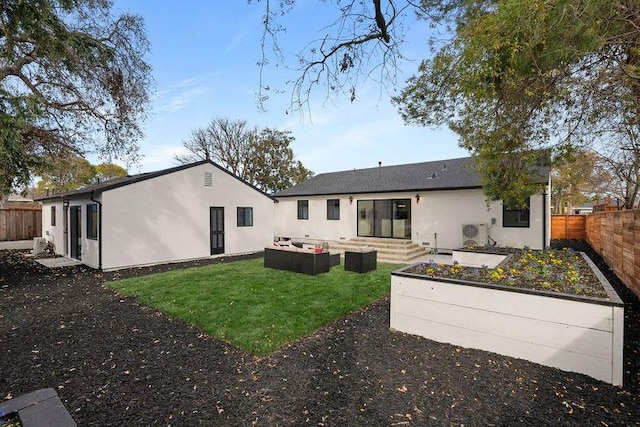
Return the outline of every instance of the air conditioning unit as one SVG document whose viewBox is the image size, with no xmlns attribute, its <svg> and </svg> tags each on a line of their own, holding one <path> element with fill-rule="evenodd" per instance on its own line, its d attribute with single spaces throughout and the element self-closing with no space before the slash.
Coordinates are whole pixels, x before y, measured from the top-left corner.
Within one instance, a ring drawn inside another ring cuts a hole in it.
<svg viewBox="0 0 640 427">
<path fill-rule="evenodd" d="M 462 224 L 462 247 L 473 246 L 482 246 L 488 244 L 488 230 L 486 224 Z"/>
<path fill-rule="evenodd" d="M 45 247 L 47 246 L 47 242 L 46 238 L 38 237 L 37 237 L 33 239 L 33 254 L 36 255 L 44 253 Z"/>
</svg>

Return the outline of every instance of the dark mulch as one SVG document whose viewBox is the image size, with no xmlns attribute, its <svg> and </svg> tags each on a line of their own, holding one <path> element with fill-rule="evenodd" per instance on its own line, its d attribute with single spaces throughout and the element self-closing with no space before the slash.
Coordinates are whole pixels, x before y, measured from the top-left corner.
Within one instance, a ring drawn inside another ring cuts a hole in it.
<svg viewBox="0 0 640 427">
<path fill-rule="evenodd" d="M 105 281 L 184 266 L 170 265 L 102 274 L 82 267 L 48 271 L 15 252 L 4 251 L 0 253 L 0 399 L 19 395 L 39 388 L 54 387 L 79 425 L 380 425 L 549 425 L 630 425 L 640 423 L 638 350 L 640 331 L 640 304 L 632 294 L 621 293 L 626 303 L 626 387 L 621 389 L 586 377 L 495 354 L 451 346 L 408 335 L 389 332 L 389 302 L 386 298 L 321 330 L 313 335 L 260 360 L 182 323 L 103 288 Z M 620 282 L 612 281 L 620 291 Z"/>
</svg>

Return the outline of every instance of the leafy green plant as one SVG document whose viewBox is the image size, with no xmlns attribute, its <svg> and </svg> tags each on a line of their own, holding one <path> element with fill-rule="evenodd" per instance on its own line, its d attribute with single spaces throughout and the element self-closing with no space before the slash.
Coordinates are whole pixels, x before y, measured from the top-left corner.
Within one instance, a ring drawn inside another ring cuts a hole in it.
<svg viewBox="0 0 640 427">
<path fill-rule="evenodd" d="M 606 298 L 607 296 L 599 281 L 581 255 L 569 249 L 560 251 L 554 250 L 534 251 L 528 248 L 522 249 L 511 249 L 503 248 L 502 253 L 510 253 L 509 258 L 494 269 L 490 269 L 485 266 L 480 268 L 466 267 L 456 263 L 449 265 L 432 261 L 416 265 L 406 271 L 441 278 L 448 278 L 526 288 Z"/>
</svg>

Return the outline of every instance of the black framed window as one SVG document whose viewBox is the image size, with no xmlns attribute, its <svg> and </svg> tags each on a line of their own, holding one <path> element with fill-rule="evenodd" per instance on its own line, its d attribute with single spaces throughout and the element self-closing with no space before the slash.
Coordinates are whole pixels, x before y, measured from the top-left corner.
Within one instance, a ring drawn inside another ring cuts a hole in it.
<svg viewBox="0 0 640 427">
<path fill-rule="evenodd" d="M 308 200 L 298 200 L 297 205 L 297 218 L 300 220 L 308 220 L 309 218 L 309 211 Z"/>
<path fill-rule="evenodd" d="M 56 226 L 56 206 L 51 206 L 51 226 Z"/>
<path fill-rule="evenodd" d="M 530 227 L 530 199 L 527 199 L 526 206 L 517 208 L 511 208 L 508 203 L 503 201 L 503 227 L 510 228 L 508 227 L 519 228 L 526 228 Z"/>
<path fill-rule="evenodd" d="M 375 237 L 405 239 L 411 239 L 411 199 L 377 199 L 375 200 L 358 200 L 357 205 L 358 218 L 357 227 L 358 236 L 367 237 Z"/>
<path fill-rule="evenodd" d="M 98 238 L 98 204 L 88 204 L 86 213 L 87 215 L 87 238 L 95 240 Z"/>
<path fill-rule="evenodd" d="M 253 226 L 253 207 L 237 207 L 237 227 L 246 227 Z"/>
<path fill-rule="evenodd" d="M 328 199 L 327 202 L 327 220 L 340 220 L 340 200 L 338 199 Z"/>
</svg>

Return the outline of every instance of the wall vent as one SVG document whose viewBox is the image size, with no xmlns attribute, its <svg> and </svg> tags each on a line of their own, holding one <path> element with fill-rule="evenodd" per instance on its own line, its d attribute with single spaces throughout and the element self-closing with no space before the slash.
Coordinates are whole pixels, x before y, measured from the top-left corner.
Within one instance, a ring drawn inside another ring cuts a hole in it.
<svg viewBox="0 0 640 427">
<path fill-rule="evenodd" d="M 205 187 L 212 187 L 212 172 L 205 172 L 204 175 L 204 183 Z"/>
</svg>

